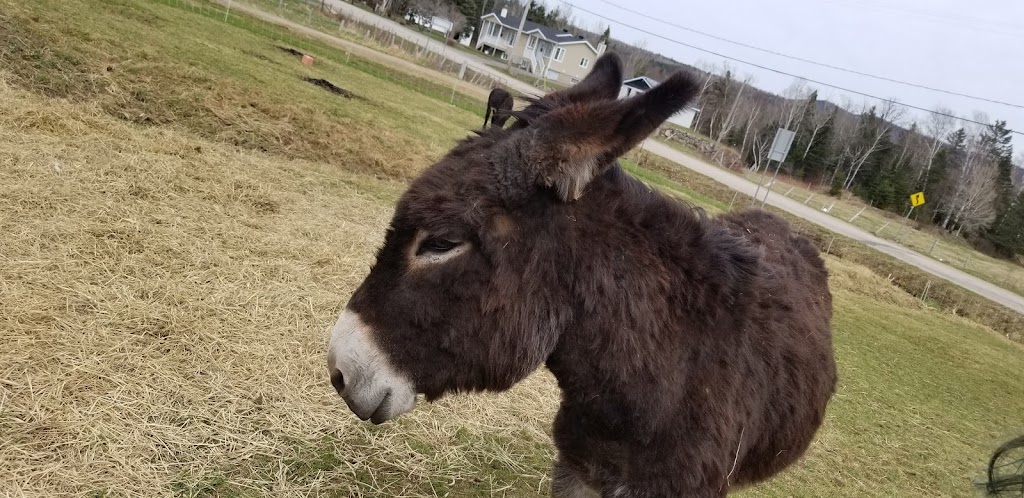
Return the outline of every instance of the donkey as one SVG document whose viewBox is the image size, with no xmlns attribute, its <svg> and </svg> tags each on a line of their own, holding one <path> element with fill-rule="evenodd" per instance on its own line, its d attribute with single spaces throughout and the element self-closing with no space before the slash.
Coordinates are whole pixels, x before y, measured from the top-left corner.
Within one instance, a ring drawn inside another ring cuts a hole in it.
<svg viewBox="0 0 1024 498">
<path fill-rule="evenodd" d="M 506 90 L 502 88 L 494 88 L 489 94 L 485 116 L 484 127 L 486 128 L 489 120 L 492 126 L 503 127 L 507 121 L 512 115 L 512 111 L 514 100 L 511 94 Z"/>
<path fill-rule="evenodd" d="M 563 396 L 552 430 L 558 456 L 554 464 L 552 495 L 561 498 L 722 497 L 732 489 L 767 479 L 802 457 L 818 430 L 837 381 L 830 330 L 832 304 L 827 271 L 817 249 L 779 217 L 757 209 L 714 217 L 666 197 L 624 173 L 616 158 L 630 150 L 693 98 L 700 85 L 679 73 L 641 96 L 616 101 L 622 78 L 621 59 L 611 53 L 596 61 L 590 75 L 574 87 L 534 100 L 507 129 L 485 129 L 459 143 L 447 156 L 417 177 L 399 201 L 374 265 L 334 325 L 327 354 L 330 382 L 358 418 L 380 424 L 413 409 L 418 393 L 432 402 L 446 393 L 507 390 L 544 364 L 555 375 Z"/>
</svg>

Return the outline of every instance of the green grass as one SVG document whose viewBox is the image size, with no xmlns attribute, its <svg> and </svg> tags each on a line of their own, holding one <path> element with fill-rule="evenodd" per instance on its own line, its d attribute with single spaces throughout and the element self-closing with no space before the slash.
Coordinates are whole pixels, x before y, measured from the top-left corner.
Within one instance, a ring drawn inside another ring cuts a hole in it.
<svg viewBox="0 0 1024 498">
<path fill-rule="evenodd" d="M 5 341 L 0 363 L 0 494 L 123 496 L 547 496 L 552 449 L 548 429 L 558 402 L 557 385 L 543 369 L 507 393 L 446 398 L 379 428 L 358 422 L 335 396 L 323 372 L 323 342 L 340 306 L 365 273 L 403 184 L 479 123 L 479 115 L 446 102 L 428 82 L 402 78 L 312 41 L 280 37 L 280 32 L 238 17 L 226 25 L 214 13 L 146 0 L 0 0 L 0 33 L 5 62 L 0 71 L 0 238 L 0 325 Z M 991 321 L 988 308 L 975 308 L 971 321 L 904 292 L 915 273 L 860 246 L 837 240 L 828 259 L 835 302 L 835 349 L 842 379 L 824 426 L 808 457 L 769 483 L 740 492 L 740 496 L 968 496 L 992 449 L 1023 429 L 1024 388 L 1014 375 L 1024 369 L 1023 349 L 974 321 Z M 727 209 L 735 193 L 680 168 L 634 153 L 624 166 L 646 183 L 715 213 Z M 308 74 L 328 79 L 366 99 L 339 99 L 299 79 Z M 283 43 L 311 51 L 322 61 L 309 70 L 275 47 Z M 830 236 L 801 224 L 821 245 Z M 932 299 L 956 299 L 952 291 L 937 289 Z"/>
</svg>

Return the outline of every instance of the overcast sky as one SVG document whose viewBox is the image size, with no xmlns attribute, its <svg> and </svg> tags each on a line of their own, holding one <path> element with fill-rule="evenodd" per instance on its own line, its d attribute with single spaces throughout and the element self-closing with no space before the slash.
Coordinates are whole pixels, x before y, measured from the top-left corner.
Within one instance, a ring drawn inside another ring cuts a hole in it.
<svg viewBox="0 0 1024 498">
<path fill-rule="evenodd" d="M 986 112 L 991 120 L 1005 119 L 1012 129 L 1024 131 L 1024 109 L 977 101 L 864 77 L 775 56 L 685 31 L 614 7 L 619 5 L 662 20 L 770 50 L 846 68 L 938 88 L 1024 105 L 1024 0 L 743 0 L 735 1 L 637 0 L 566 0 L 580 7 L 573 11 L 578 24 L 593 29 L 600 23 L 611 24 L 613 38 L 633 43 L 645 40 L 649 49 L 688 64 L 712 63 L 720 66 L 723 59 L 624 26 L 633 26 L 669 38 L 794 74 L 931 109 L 939 105 L 953 109 L 959 116 L 972 117 L 976 111 Z M 739 74 L 753 74 L 756 86 L 779 93 L 795 79 L 730 61 Z M 842 91 L 817 86 L 820 96 L 840 104 Z M 1024 150 L 1024 136 L 1014 136 L 1015 151 Z M 566 7 L 560 0 L 542 0 L 549 6 Z M 616 21 L 611 22 L 580 10 L 589 10 Z M 850 94 L 859 103 L 865 98 Z M 922 120 L 921 112 L 910 117 Z"/>
</svg>

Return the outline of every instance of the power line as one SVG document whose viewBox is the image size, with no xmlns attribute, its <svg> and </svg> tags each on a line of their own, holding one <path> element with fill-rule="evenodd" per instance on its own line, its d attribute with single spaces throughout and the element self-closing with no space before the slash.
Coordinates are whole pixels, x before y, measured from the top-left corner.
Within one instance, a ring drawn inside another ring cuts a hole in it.
<svg viewBox="0 0 1024 498">
<path fill-rule="evenodd" d="M 884 81 L 923 89 L 944 94 L 1017 108 L 1024 109 L 1024 105 L 1017 104 L 928 86 L 851 69 L 783 53 L 776 51 L 733 40 L 699 30 L 660 19 L 626 7 L 621 6 L 606 0 L 597 0 L 603 3 L 630 13 L 676 28 L 742 47 L 801 62 Z"/>
<path fill-rule="evenodd" d="M 639 32 L 705 53 L 778 74 L 803 80 L 823 86 L 877 100 L 933 114 L 952 118 L 964 122 L 985 126 L 990 126 L 991 124 L 936 111 L 922 107 L 897 101 L 893 99 L 880 97 L 871 94 L 836 85 L 827 83 L 741 59 L 703 48 L 658 34 L 645 29 L 630 25 L 583 8 L 565 0 L 556 0 L 562 3 L 580 11 L 585 12 L 612 23 L 633 29 Z M 1008 130 L 1009 133 L 1024 136 L 1024 132 Z"/>
</svg>

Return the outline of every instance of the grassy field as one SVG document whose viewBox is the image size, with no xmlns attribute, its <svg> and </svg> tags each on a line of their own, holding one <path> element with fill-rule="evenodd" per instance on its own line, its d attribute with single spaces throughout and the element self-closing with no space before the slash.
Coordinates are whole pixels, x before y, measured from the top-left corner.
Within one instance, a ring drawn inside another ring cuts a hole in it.
<svg viewBox="0 0 1024 498">
<path fill-rule="evenodd" d="M 379 428 L 359 422 L 334 395 L 323 366 L 328 329 L 348 295 L 364 275 L 404 182 L 479 124 L 479 113 L 452 105 L 424 84 L 373 75 L 370 64 L 309 42 L 321 62 L 310 70 L 277 46 L 288 41 L 210 15 L 146 0 L 0 1 L 0 255 L 0 489 L 0 495 L 63 496 L 547 496 L 552 448 L 547 430 L 558 402 L 557 387 L 544 370 L 507 393 L 447 398 Z M 1024 370 L 1024 351 L 986 327 L 933 309 L 851 258 L 829 258 L 841 385 L 818 439 L 806 459 L 781 476 L 739 496 L 970 496 L 991 450 L 1023 429 L 1024 387 L 1009 373 Z M 639 159 L 626 167 L 645 180 L 714 212 L 729 208 L 721 193 Z M 323 77 L 359 96 L 351 100 L 328 93 L 301 79 Z"/>
<path fill-rule="evenodd" d="M 841 199 L 827 194 L 827 189 L 811 186 L 780 174 L 772 188 L 772 195 L 785 195 L 857 226 L 882 238 L 893 240 L 916 251 L 948 264 L 989 282 L 1019 294 L 1024 294 L 1024 267 L 1013 262 L 990 257 L 974 249 L 964 239 L 947 234 L 938 229 L 931 229 L 923 225 L 919 227 L 913 220 L 909 221 L 897 214 L 871 207 L 859 199 L 845 194 Z M 753 182 L 767 186 L 771 181 L 771 172 L 762 177 L 762 173 L 744 171 L 741 175 Z M 700 157 L 699 153 L 686 145 L 676 141 L 661 139 L 662 142 L 684 152 Z M 672 127 L 678 131 L 682 128 Z"/>
</svg>

